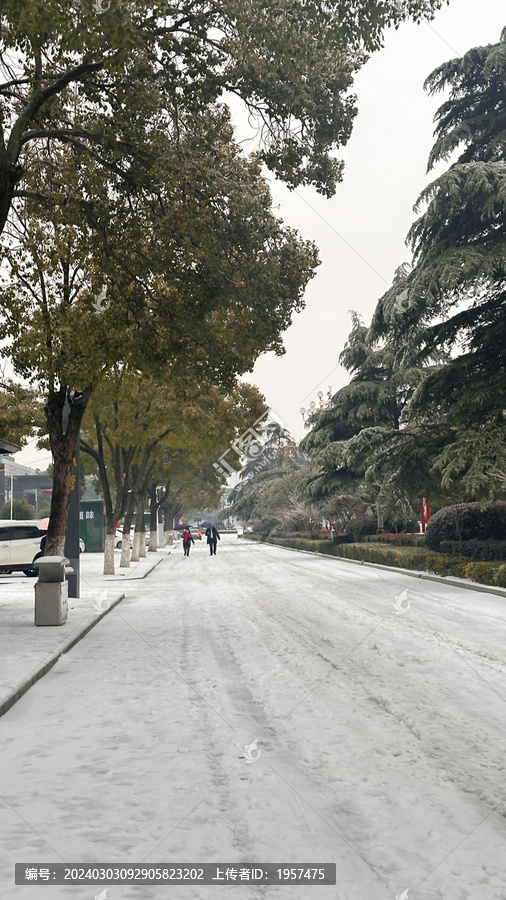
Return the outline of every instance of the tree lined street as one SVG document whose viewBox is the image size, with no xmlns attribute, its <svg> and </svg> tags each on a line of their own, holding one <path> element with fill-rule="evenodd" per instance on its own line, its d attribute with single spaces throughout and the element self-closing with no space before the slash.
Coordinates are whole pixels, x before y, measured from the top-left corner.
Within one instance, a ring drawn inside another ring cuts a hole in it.
<svg viewBox="0 0 506 900">
<path fill-rule="evenodd" d="M 126 598 L 2 718 L 1 822 L 4 854 L 0 878 L 3 896 L 32 897 L 34 886 L 12 888 L 14 861 L 123 862 L 337 862 L 337 886 L 318 886 L 318 898 L 393 900 L 407 889 L 409 900 L 505 900 L 504 737 L 506 610 L 503 597 L 372 568 L 251 543 L 224 535 L 215 559 L 197 542 L 188 560 L 176 549 L 143 581 L 124 582 Z M 295 885 L 279 887 L 226 887 L 229 896 L 309 898 L 315 889 Z M 163 900 L 168 888 L 108 886 L 107 900 Z M 51 887 L 51 898 L 86 900 L 100 892 L 98 887 Z M 172 888 L 170 896 L 203 900 L 217 896 L 217 886 Z"/>
<path fill-rule="evenodd" d="M 353 80 L 393 28 L 431 21 L 445 0 L 215 0 L 67 0 L 4 0 L 0 15 L 0 358 L 0 435 L 5 453 L 35 437 L 51 454 L 48 522 L 26 500 L 14 502 L 14 461 L 2 477 L 7 521 L 2 521 L 0 600 L 0 897 L 9 900 L 32 898 L 33 884 L 14 886 L 14 865 L 79 864 L 96 867 L 189 864 L 337 866 L 337 885 L 318 885 L 319 900 L 506 900 L 505 704 L 506 700 L 506 329 L 506 27 L 486 46 L 457 50 L 426 77 L 429 94 L 444 91 L 427 164 L 436 179 L 421 190 L 407 241 L 412 257 L 399 265 L 366 325 L 360 310 L 351 311 L 352 331 L 335 353 L 350 382 L 300 406 L 308 434 L 297 446 L 279 412 L 249 379 L 263 354 L 284 355 L 286 335 L 321 262 L 318 246 L 279 218 L 268 178 L 332 198 L 344 176 L 343 154 L 358 112 Z M 51 900 L 215 900 L 218 886 L 52 885 Z M 313 899 L 314 886 L 226 884 L 229 897 Z M 362 220 L 380 199 L 383 173 L 377 138 L 370 134 L 368 162 L 378 183 L 353 213 Z M 339 275 L 306 350 L 332 326 L 332 304 L 346 302 L 346 277 Z M 38 568 L 37 600 L 52 591 L 65 615 L 33 620 L 33 576 Z M 91 515 L 98 542 L 83 544 L 83 594 L 73 598 L 79 578 L 78 523 Z M 379 270 L 332 225 L 338 239 L 387 285 Z M 187 558 L 175 536 L 182 528 L 195 539 Z M 318 376 L 306 351 L 298 359 L 311 384 Z M 390 197 L 380 229 L 386 233 L 398 198 Z M 75 572 L 46 559 L 63 553 L 70 558 Z M 44 567 L 59 569 L 55 584 L 43 583 Z M 234 123 L 245 116 L 254 139 Z"/>
</svg>

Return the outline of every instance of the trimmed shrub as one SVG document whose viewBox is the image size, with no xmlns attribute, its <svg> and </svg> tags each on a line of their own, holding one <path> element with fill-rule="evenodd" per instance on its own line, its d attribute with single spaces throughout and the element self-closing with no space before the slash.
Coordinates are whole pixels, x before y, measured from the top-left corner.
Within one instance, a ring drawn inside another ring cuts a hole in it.
<svg viewBox="0 0 506 900">
<path fill-rule="evenodd" d="M 423 549 L 413 549 L 415 548 L 406 550 L 402 554 L 402 567 L 413 570 L 428 571 L 435 571 L 435 567 L 438 559 L 437 555 L 429 552 Z"/>
<path fill-rule="evenodd" d="M 424 566 L 425 570 L 433 572 L 444 577 L 450 576 L 466 578 L 465 571 L 465 565 L 454 558 L 439 554 L 432 553 L 427 555 Z"/>
<path fill-rule="evenodd" d="M 333 544 L 353 543 L 353 539 L 352 535 L 344 532 L 341 532 L 333 535 Z"/>
<path fill-rule="evenodd" d="M 506 541 L 494 540 L 484 541 L 476 539 L 474 540 L 462 541 L 461 544 L 457 541 L 441 541 L 440 548 L 442 552 L 451 555 L 459 555 L 475 561 L 485 561 L 506 560 Z"/>
<path fill-rule="evenodd" d="M 392 545 L 397 546 L 405 546 L 416 547 L 423 546 L 425 542 L 425 536 L 421 534 L 391 533 L 384 533 L 382 534 L 372 535 L 364 537 L 364 541 L 367 542 Z"/>
<path fill-rule="evenodd" d="M 426 545 L 429 549 L 439 551 L 442 541 L 467 541 L 476 539 L 485 540 L 506 540 L 506 502 L 500 501 L 493 503 L 488 503 L 483 506 L 477 503 L 459 504 L 443 508 L 432 516 L 427 526 L 425 538 Z"/>
<path fill-rule="evenodd" d="M 465 577 L 482 584 L 493 585 L 494 583 L 494 577 L 498 567 L 486 562 L 472 562 L 465 565 Z"/>
<path fill-rule="evenodd" d="M 396 551 L 388 548 L 382 548 L 361 544 L 351 544 L 347 545 L 342 545 L 337 547 L 337 555 L 346 558 L 376 563 L 396 567 L 403 565 Z"/>
<path fill-rule="evenodd" d="M 494 577 L 493 584 L 502 587 L 506 588 L 506 565 L 500 565 L 496 571 Z"/>
</svg>

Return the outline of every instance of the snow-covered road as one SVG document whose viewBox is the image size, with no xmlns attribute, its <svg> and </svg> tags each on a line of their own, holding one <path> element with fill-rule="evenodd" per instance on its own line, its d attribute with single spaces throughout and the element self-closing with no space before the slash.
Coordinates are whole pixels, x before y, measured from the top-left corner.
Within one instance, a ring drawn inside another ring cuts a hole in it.
<svg viewBox="0 0 506 900">
<path fill-rule="evenodd" d="M 14 862 L 159 863 L 182 862 L 337 863 L 337 886 L 108 887 L 107 900 L 194 900 L 277 897 L 292 900 L 506 900 L 505 714 L 506 710 L 506 602 L 505 598 L 225 537 L 211 559 L 204 544 L 196 544 L 187 560 L 178 548 L 144 581 L 124 585 L 127 597 L 0 720 L 0 895 L 3 900 L 37 898 L 91 900 L 102 890 L 96 886 L 14 886 Z"/>
</svg>

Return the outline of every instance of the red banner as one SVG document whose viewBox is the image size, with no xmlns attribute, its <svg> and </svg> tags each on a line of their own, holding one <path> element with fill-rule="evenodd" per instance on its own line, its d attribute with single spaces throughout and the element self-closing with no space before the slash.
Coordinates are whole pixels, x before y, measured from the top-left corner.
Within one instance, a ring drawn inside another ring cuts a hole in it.
<svg viewBox="0 0 506 900">
<path fill-rule="evenodd" d="M 422 533 L 425 533 L 427 524 L 430 519 L 430 503 L 428 499 L 429 498 L 421 497 L 421 517 Z"/>
</svg>

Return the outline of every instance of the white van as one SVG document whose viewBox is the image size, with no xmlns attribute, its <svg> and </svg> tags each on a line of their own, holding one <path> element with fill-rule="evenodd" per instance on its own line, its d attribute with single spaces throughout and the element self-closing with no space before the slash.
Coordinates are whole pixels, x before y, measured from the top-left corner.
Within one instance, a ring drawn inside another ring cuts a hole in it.
<svg viewBox="0 0 506 900">
<path fill-rule="evenodd" d="M 9 574 L 14 571 L 22 571 L 29 576 L 37 576 L 37 570 L 33 566 L 36 556 L 40 554 L 40 541 L 47 534 L 47 529 L 40 529 L 35 520 L 0 520 L 0 574 Z"/>
</svg>

